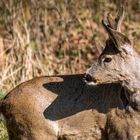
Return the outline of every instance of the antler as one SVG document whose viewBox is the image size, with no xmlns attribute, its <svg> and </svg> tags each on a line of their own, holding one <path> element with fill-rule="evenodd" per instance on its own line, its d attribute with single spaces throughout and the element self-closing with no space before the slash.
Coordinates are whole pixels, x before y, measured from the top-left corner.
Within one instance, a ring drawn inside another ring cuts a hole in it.
<svg viewBox="0 0 140 140">
<path fill-rule="evenodd" d="M 120 6 L 118 10 L 117 15 L 115 19 L 113 19 L 111 14 L 109 13 L 107 14 L 103 22 L 111 28 L 120 32 L 121 32 L 121 26 L 124 15 L 124 10 L 123 6 Z"/>
<path fill-rule="evenodd" d="M 108 28 L 112 29 L 118 32 L 121 32 L 121 26 L 124 15 L 124 7 L 122 6 L 119 7 L 116 17 L 115 16 L 115 20 L 110 13 L 106 14 L 104 18 L 104 20 L 102 20 L 102 23 L 105 28 L 109 34 L 110 36 L 110 31 L 109 33 L 110 30 Z M 102 52 L 100 48 L 99 50 L 98 46 L 97 49 L 99 52 L 100 54 Z"/>
<path fill-rule="evenodd" d="M 124 10 L 123 6 L 121 6 L 118 11 L 117 17 L 115 18 L 116 26 L 117 31 L 121 31 L 121 25 L 123 20 L 124 14 Z"/>
</svg>

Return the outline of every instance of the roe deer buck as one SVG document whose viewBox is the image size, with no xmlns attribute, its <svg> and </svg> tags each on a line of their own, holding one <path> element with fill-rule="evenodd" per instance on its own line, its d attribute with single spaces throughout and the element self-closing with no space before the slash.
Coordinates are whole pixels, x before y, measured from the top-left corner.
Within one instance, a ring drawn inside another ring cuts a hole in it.
<svg viewBox="0 0 140 140">
<path fill-rule="evenodd" d="M 76 140 L 117 140 L 136 139 L 140 133 L 140 125 L 136 124 L 138 120 L 134 117 L 139 117 L 138 113 L 132 110 L 127 113 L 125 110 L 127 103 L 127 98 L 125 98 L 124 93 L 125 93 L 121 85 L 116 83 L 112 84 L 111 83 L 107 84 L 109 80 L 104 84 L 97 86 L 88 86 L 83 80 L 84 75 L 82 74 L 80 75 L 71 75 L 57 76 L 43 77 L 35 78 L 18 86 L 9 93 L 0 103 L 0 111 L 4 116 L 7 122 L 7 126 L 9 134 L 11 140 Z M 123 13 L 122 7 L 117 16 L 116 19 L 111 21 L 110 15 L 107 19 L 109 25 L 104 24 L 105 28 L 107 26 L 108 31 L 119 30 L 121 23 Z M 110 48 L 113 44 L 112 40 L 107 42 L 104 52 L 112 52 Z M 98 79 L 93 75 L 89 78 L 87 75 L 87 81 L 93 76 L 98 82 Z M 119 52 L 115 47 L 114 55 Z M 91 75 L 92 70 L 88 70 L 89 74 Z M 109 61 L 110 57 L 103 61 Z M 106 78 L 104 72 L 103 73 L 104 78 Z M 97 70 L 98 67 L 92 71 Z M 110 77 L 110 81 L 112 80 Z"/>
<path fill-rule="evenodd" d="M 109 35 L 109 39 L 106 42 L 106 46 L 97 61 L 96 64 L 94 64 L 88 69 L 86 73 L 87 81 L 88 83 L 93 84 L 115 83 L 121 83 L 122 86 L 127 90 L 129 94 L 125 94 L 128 100 L 130 106 L 139 111 L 140 111 L 140 57 L 135 50 L 134 50 L 130 41 L 126 36 L 118 31 L 113 29 L 107 21 L 103 20 L 103 24 L 106 30 Z"/>
<path fill-rule="evenodd" d="M 106 45 L 104 49 L 96 62 L 88 69 L 87 70 L 85 75 L 86 83 L 90 85 L 96 85 L 114 83 L 120 83 L 124 90 L 125 102 L 123 102 L 125 107 L 130 114 L 133 115 L 135 122 L 136 122 L 134 128 L 138 130 L 139 129 L 140 121 L 140 69 L 140 57 L 137 52 L 133 49 L 131 42 L 125 35 L 120 32 L 120 27 L 116 28 L 113 27 L 115 27 L 112 19 L 110 15 L 108 15 L 102 22 L 103 25 L 105 29 L 109 36 L 109 38 L 106 42 Z M 113 112 L 111 114 L 110 112 L 111 118 L 114 118 L 113 120 L 110 120 L 111 125 L 115 127 L 117 127 L 117 126 L 118 121 L 115 122 L 115 116 L 116 117 Z M 137 136 L 133 139 L 140 139 L 140 131 L 137 131 Z M 132 128 L 132 124 L 131 122 L 127 120 L 126 122 L 131 126 Z M 126 138 L 122 134 L 121 139 L 125 139 Z M 124 130 L 119 125 L 118 128 L 120 127 L 120 131 Z M 131 135 L 127 138 L 132 139 Z M 125 126 L 126 128 L 126 123 L 123 127 Z M 109 135 L 113 138 L 114 140 L 113 136 Z"/>
</svg>

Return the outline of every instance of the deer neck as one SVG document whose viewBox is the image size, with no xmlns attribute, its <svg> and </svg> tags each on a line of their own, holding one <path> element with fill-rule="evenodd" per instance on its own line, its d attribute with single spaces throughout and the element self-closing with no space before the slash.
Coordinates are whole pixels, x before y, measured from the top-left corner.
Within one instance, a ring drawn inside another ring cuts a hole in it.
<svg viewBox="0 0 140 140">
<path fill-rule="evenodd" d="M 131 79 L 132 80 L 128 79 L 130 80 L 123 81 L 123 84 L 122 82 L 123 87 L 127 89 L 129 92 L 134 93 L 138 93 L 139 92 L 140 94 L 140 81 L 139 80 L 135 80 Z"/>
<path fill-rule="evenodd" d="M 127 77 L 130 77 L 128 78 L 124 81 L 123 82 L 123 86 L 129 90 L 131 92 L 138 92 L 139 91 L 140 93 L 140 58 L 138 55 L 135 59 L 134 57 L 134 61 L 130 62 L 132 63 L 128 65 L 132 65 L 130 66 L 132 67 L 128 66 L 128 68 L 127 68 L 129 72 Z"/>
<path fill-rule="evenodd" d="M 133 79 L 129 80 L 123 82 L 123 84 L 124 88 L 127 90 L 126 94 L 127 92 L 126 96 L 129 102 L 129 104 L 127 105 L 129 105 L 134 109 L 138 111 L 140 111 L 140 80 L 136 78 L 137 79 Z"/>
</svg>

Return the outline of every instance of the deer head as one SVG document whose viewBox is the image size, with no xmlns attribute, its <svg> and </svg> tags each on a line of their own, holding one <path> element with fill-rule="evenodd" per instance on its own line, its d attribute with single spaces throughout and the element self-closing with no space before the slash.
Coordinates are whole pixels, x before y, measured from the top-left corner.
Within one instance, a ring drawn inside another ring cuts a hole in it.
<svg viewBox="0 0 140 140">
<path fill-rule="evenodd" d="M 97 85 L 95 84 L 115 83 L 121 83 L 127 87 L 131 88 L 130 85 L 132 86 L 129 81 L 137 81 L 137 83 L 138 83 L 140 76 L 140 72 L 137 71 L 140 67 L 140 59 L 138 55 L 135 50 L 134 50 L 130 41 L 125 35 L 120 32 L 120 29 L 124 13 L 123 11 L 123 7 L 120 7 L 120 8 L 116 17 L 114 21 L 110 14 L 108 14 L 106 18 L 102 21 L 102 23 L 105 29 L 109 36 L 109 37 L 106 41 L 105 46 L 101 54 L 97 60 L 86 72 L 85 78 L 87 83 L 90 84 Z"/>
</svg>

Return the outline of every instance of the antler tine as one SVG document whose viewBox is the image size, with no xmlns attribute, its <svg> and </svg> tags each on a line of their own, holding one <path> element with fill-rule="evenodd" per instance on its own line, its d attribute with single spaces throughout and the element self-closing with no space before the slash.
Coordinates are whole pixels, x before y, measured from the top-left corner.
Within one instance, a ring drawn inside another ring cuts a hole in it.
<svg viewBox="0 0 140 140">
<path fill-rule="evenodd" d="M 124 7 L 122 6 L 120 6 L 117 14 L 117 17 L 115 18 L 116 26 L 117 31 L 121 32 L 121 25 L 123 20 L 124 14 Z"/>
<path fill-rule="evenodd" d="M 113 29 L 117 30 L 115 21 L 110 13 L 107 14 L 107 19 L 109 26 Z"/>
<path fill-rule="evenodd" d="M 122 6 L 118 8 L 120 9 L 118 10 L 116 18 L 114 19 L 110 13 L 107 13 L 105 16 L 104 21 L 106 24 L 107 25 L 111 28 L 120 32 L 121 32 L 121 25 L 123 18 L 124 14 L 124 10 Z"/>
</svg>

